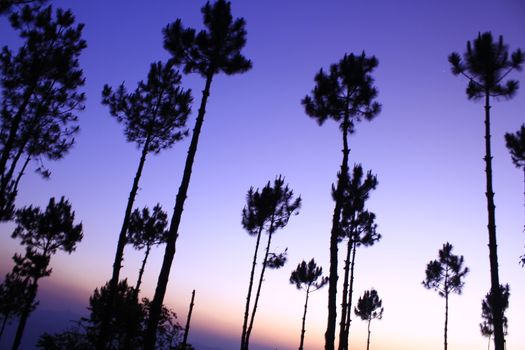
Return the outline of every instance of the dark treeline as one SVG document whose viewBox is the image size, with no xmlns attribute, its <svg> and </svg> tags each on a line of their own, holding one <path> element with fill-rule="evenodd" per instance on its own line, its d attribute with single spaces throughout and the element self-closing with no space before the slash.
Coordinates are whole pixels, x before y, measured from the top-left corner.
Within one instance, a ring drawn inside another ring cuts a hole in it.
<svg viewBox="0 0 525 350">
<path fill-rule="evenodd" d="M 96 287 L 88 303 L 88 315 L 76 321 L 72 327 L 55 334 L 43 333 L 36 346 L 42 349 L 194 349 L 187 340 L 194 303 L 195 290 L 192 295 L 185 330 L 179 323 L 176 313 L 164 304 L 181 222 L 213 80 L 223 73 L 228 76 L 248 72 L 253 64 L 242 52 L 247 42 L 246 21 L 233 16 L 230 1 L 218 0 L 202 6 L 203 30 L 185 27 L 180 18 L 163 28 L 163 45 L 169 54 L 168 60 L 151 63 L 148 76 L 129 92 L 124 83 L 115 88 L 104 85 L 101 103 L 109 108 L 109 114 L 124 126 L 126 141 L 135 143 L 141 151 L 119 231 L 114 233 L 115 251 L 111 274 L 104 285 Z M 17 349 L 21 346 L 28 318 L 38 306 L 38 289 L 41 279 L 51 275 L 50 260 L 59 250 L 71 254 L 82 240 L 84 231 L 68 199 L 51 197 L 45 210 L 34 206 L 17 207 L 17 195 L 30 162 L 42 177 L 52 176 L 47 162 L 63 159 L 74 144 L 79 128 L 78 113 L 84 109 L 85 96 L 82 90 L 85 78 L 78 59 L 87 45 L 83 37 L 84 24 L 79 24 L 71 11 L 53 8 L 46 0 L 1 0 L 0 11 L 23 42 L 17 51 L 3 46 L 0 56 L 0 221 L 15 223 L 12 239 L 18 239 L 25 253 L 13 255 L 13 266 L 0 285 L 0 342 L 7 325 L 16 322 L 16 332 L 11 349 Z M 347 53 L 340 60 L 315 74 L 313 90 L 301 100 L 306 115 L 321 124 L 332 118 L 340 129 L 342 159 L 331 188 L 334 209 L 331 215 L 323 218 L 331 223 L 330 232 L 325 232 L 329 254 L 328 277 L 313 258 L 308 262 L 302 260 L 292 272 L 288 281 L 306 292 L 300 327 L 299 350 L 305 348 L 306 319 L 310 294 L 328 284 L 325 350 L 349 350 L 352 314 L 368 323 L 367 350 L 370 346 L 371 321 L 383 317 L 383 303 L 375 289 L 365 290 L 354 304 L 354 287 L 359 265 L 356 256 L 359 247 L 369 247 L 380 241 L 376 216 L 368 207 L 367 200 L 378 185 L 377 176 L 357 163 L 350 169 L 350 138 L 360 121 L 377 118 L 382 108 L 373 76 L 380 60 L 363 52 L 358 54 Z M 468 82 L 466 90 L 468 99 L 485 101 L 485 164 L 491 289 L 482 301 L 480 332 L 494 342 L 495 350 L 504 350 L 508 323 L 505 312 L 509 305 L 510 286 L 500 283 L 497 248 L 491 141 L 491 100 L 514 97 L 519 87 L 518 80 L 507 79 L 511 72 L 521 70 L 525 55 L 519 49 L 510 53 L 501 36 L 496 41 L 489 31 L 468 42 L 464 54 L 452 53 L 448 58 L 454 75 L 463 76 Z M 271 243 L 276 232 L 286 227 L 291 217 L 299 213 L 303 201 L 285 182 L 284 176 L 278 176 L 261 188 L 249 188 L 241 215 L 241 225 L 255 240 L 241 329 L 240 350 L 248 350 L 267 270 L 282 268 L 287 261 L 288 250 L 274 251 Z M 147 158 L 170 148 L 187 136 L 191 138 L 171 217 L 159 206 L 134 208 Z M 463 266 L 464 257 L 452 254 L 452 245 L 447 242 L 426 268 L 423 287 L 437 291 L 445 300 L 444 349 L 448 347 L 449 296 L 453 293 L 461 294 L 469 269 Z M 164 244 L 164 256 L 152 299 L 142 296 L 141 287 L 148 260 L 153 248 Z M 514 165 L 525 172 L 525 128 L 524 124 L 518 132 L 504 135 Z M 121 277 L 126 245 L 144 252 L 134 286 Z M 184 88 L 183 78 L 190 73 L 198 73 L 204 84 L 198 108 L 194 107 L 192 91 Z M 191 133 L 186 126 L 193 107 L 196 111 L 195 125 Z M 339 286 L 341 302 L 338 309 L 337 293 Z M 340 265 L 340 243 L 344 261 Z M 525 265 L 525 254 L 519 260 Z"/>
</svg>

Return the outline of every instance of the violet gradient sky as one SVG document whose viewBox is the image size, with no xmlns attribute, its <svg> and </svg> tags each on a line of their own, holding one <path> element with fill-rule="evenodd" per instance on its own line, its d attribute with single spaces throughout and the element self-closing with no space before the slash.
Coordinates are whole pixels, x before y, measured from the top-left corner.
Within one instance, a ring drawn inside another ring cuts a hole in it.
<svg viewBox="0 0 525 350">
<path fill-rule="evenodd" d="M 346 53 L 366 52 L 380 60 L 375 76 L 383 111 L 374 121 L 359 124 L 350 139 L 350 160 L 377 174 L 380 183 L 367 205 L 377 216 L 382 239 L 376 246 L 358 251 L 354 299 L 373 286 L 378 290 L 385 308 L 383 320 L 372 323 L 372 348 L 376 350 L 436 350 L 442 347 L 444 300 L 421 286 L 427 261 L 435 258 L 444 241 L 450 241 L 471 270 L 462 295 L 450 297 L 449 348 L 469 350 L 484 348 L 488 341 L 479 334 L 481 300 L 489 289 L 489 268 L 487 243 L 482 104 L 468 101 L 464 92 L 467 80 L 451 75 L 447 57 L 452 51 L 464 52 L 467 40 L 474 39 L 478 32 L 492 31 L 494 35 L 503 35 L 511 50 L 525 47 L 525 3 L 520 0 L 384 0 L 312 1 L 286 0 L 232 1 L 233 15 L 246 18 L 248 39 L 244 54 L 253 61 L 253 69 L 242 76 L 218 76 L 213 84 L 180 231 L 166 299 L 184 324 L 192 288 L 197 290 L 190 342 L 226 350 L 238 348 L 244 303 L 255 240 L 243 231 L 239 220 L 249 186 L 261 187 L 281 173 L 303 201 L 303 208 L 273 240 L 275 249 L 289 248 L 289 263 L 279 271 L 267 271 L 253 334 L 254 349 L 292 349 L 297 347 L 304 295 L 288 282 L 289 274 L 301 260 L 314 259 L 328 271 L 329 235 L 333 204 L 329 191 L 341 161 L 341 135 L 335 123 L 329 121 L 321 128 L 305 114 L 299 101 L 313 88 L 315 72 L 339 60 Z M 125 142 L 122 129 L 99 102 L 103 84 L 115 86 L 124 80 L 131 90 L 146 75 L 151 62 L 169 58 L 162 46 L 161 28 L 181 17 L 185 25 L 202 29 L 200 9 L 205 1 L 99 1 L 52 1 L 54 6 L 71 7 L 79 22 L 85 23 L 84 36 L 89 45 L 80 59 L 87 81 L 84 89 L 88 98 L 85 111 L 80 114 L 81 133 L 72 152 L 61 161 L 47 164 L 54 173 L 48 182 L 29 172 L 23 179 L 17 205 L 45 206 L 51 196 L 67 196 L 84 226 L 85 238 L 74 254 L 53 256 L 53 275 L 43 282 L 41 309 L 57 312 L 83 309 L 92 290 L 109 279 L 118 233 L 139 156 L 136 146 Z M 525 349 L 525 270 L 518 265 L 518 257 L 524 253 L 523 174 L 513 166 L 503 141 L 504 132 L 515 132 L 525 120 L 525 91 L 520 90 L 513 100 L 493 103 L 494 182 L 501 282 L 511 284 L 507 349 Z M 148 157 L 135 207 L 159 203 L 171 214 L 189 142 L 189 138 L 168 151 Z M 305 349 L 321 349 L 326 322 L 327 288 L 310 295 Z M 13 224 L 0 224 L 0 273 L 11 269 L 11 255 L 22 248 L 9 237 Z M 152 297 L 163 255 L 163 247 L 154 251 L 147 268 L 142 295 Z M 353 348 L 360 350 L 366 347 L 366 323 L 356 320 L 352 324 L 350 341 Z M 124 276 L 135 282 L 142 254 L 126 249 Z M 199 76 L 184 76 L 183 85 L 194 90 L 195 104 L 188 126 L 192 129 L 203 83 Z M 19 42 L 4 17 L 0 18 L 0 44 L 15 47 Z M 524 81 L 523 73 L 511 76 Z"/>
</svg>

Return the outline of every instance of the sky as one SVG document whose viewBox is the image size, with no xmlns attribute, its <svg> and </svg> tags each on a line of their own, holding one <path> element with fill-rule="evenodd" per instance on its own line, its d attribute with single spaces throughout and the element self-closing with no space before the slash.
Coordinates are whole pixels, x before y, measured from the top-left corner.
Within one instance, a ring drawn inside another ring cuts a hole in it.
<svg viewBox="0 0 525 350">
<path fill-rule="evenodd" d="M 466 80 L 451 74 L 447 56 L 452 52 L 464 53 L 467 41 L 486 31 L 503 36 L 510 49 L 525 48 L 525 4 L 520 0 L 444 0 L 260 1 L 232 1 L 233 16 L 246 18 L 247 44 L 243 52 L 253 63 L 253 69 L 243 75 L 219 76 L 213 81 L 165 300 L 176 312 L 184 325 L 192 289 L 197 290 L 189 340 L 200 349 L 228 350 L 238 347 L 255 239 L 241 227 L 241 213 L 249 187 L 260 188 L 280 174 L 304 203 L 298 215 L 291 218 L 287 227 L 276 233 L 271 243 L 275 250 L 288 249 L 288 262 L 282 269 L 267 271 L 252 336 L 254 350 L 297 348 L 305 295 L 288 282 L 291 271 L 303 260 L 314 258 L 327 274 L 329 266 L 329 237 L 333 207 L 330 191 L 340 165 L 342 142 L 338 125 L 328 120 L 322 127 L 306 115 L 299 101 L 314 88 L 314 75 L 349 53 L 375 55 L 380 64 L 373 74 L 383 109 L 374 121 L 360 123 L 349 139 L 351 164 L 359 163 L 377 175 L 379 183 L 366 206 L 375 213 L 382 240 L 372 247 L 357 251 L 354 300 L 372 287 L 377 290 L 385 308 L 383 320 L 372 322 L 371 347 L 376 350 L 437 350 L 443 346 L 444 299 L 421 286 L 427 262 L 437 258 L 438 251 L 448 240 L 470 269 L 462 295 L 450 296 L 449 348 L 471 350 L 487 346 L 487 340 L 479 334 L 481 302 L 490 287 L 484 163 L 483 103 L 469 101 L 465 94 Z M 42 282 L 40 312 L 27 322 L 30 330 L 47 314 L 60 314 L 52 330 L 66 329 L 68 318 L 83 312 L 90 294 L 109 279 L 124 210 L 140 155 L 136 145 L 126 142 L 122 128 L 100 102 L 103 84 L 114 86 L 124 82 L 130 90 L 146 76 L 150 63 L 170 58 L 162 45 L 162 28 L 180 17 L 187 27 L 202 28 L 201 8 L 206 1 L 75 1 L 56 0 L 52 5 L 72 9 L 78 21 L 85 24 L 84 34 L 88 47 L 79 59 L 86 77 L 86 109 L 79 114 L 81 131 L 70 154 L 60 161 L 46 163 L 53 173 L 48 181 L 29 171 L 22 180 L 17 205 L 46 206 L 50 197 L 67 196 L 84 228 L 84 239 L 72 255 L 60 253 L 52 257 L 53 274 Z M 525 92 L 520 90 L 511 101 L 495 101 L 492 108 L 493 164 L 500 279 L 511 287 L 507 349 L 525 349 L 525 269 L 518 264 L 519 256 L 525 254 L 523 172 L 513 166 L 502 136 L 507 132 L 516 132 L 525 120 Z M 189 137 L 169 150 L 147 158 L 135 207 L 161 205 L 171 217 L 189 143 Z M 311 294 L 306 325 L 305 349 L 322 349 L 326 327 L 328 287 Z M 23 248 L 11 237 L 13 223 L 0 225 L 0 273 L 5 274 L 12 266 L 11 256 Z M 142 294 L 152 298 L 164 252 L 164 246 L 154 249 L 145 271 Z M 193 127 L 204 81 L 197 75 L 183 76 L 183 86 L 193 90 L 194 104 L 188 127 Z M 126 247 L 123 274 L 134 284 L 143 254 Z M 350 347 L 357 350 L 366 349 L 366 323 L 354 318 L 350 331 Z M 0 20 L 0 44 L 14 47 L 21 44 L 3 16 Z M 523 81 L 524 73 L 512 73 L 511 77 Z"/>
</svg>

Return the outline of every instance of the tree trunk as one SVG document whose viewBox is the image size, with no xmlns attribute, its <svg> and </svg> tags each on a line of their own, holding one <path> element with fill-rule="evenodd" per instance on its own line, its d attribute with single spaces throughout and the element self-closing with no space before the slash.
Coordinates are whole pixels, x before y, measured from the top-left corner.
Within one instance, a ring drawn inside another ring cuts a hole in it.
<svg viewBox="0 0 525 350">
<path fill-rule="evenodd" d="M 347 317 L 345 325 L 346 326 L 345 333 L 345 350 L 348 349 L 349 339 L 349 330 L 351 322 L 352 307 L 354 276 L 355 259 L 357 247 L 357 242 L 354 242 L 352 249 L 352 256 L 350 276 L 350 285 L 348 298 Z"/>
<path fill-rule="evenodd" d="M 267 244 L 261 272 L 258 284 L 258 286 L 252 311 L 250 318 L 250 323 L 247 330 L 245 340 L 245 350 L 249 350 L 249 340 L 253 326 L 255 316 L 259 299 L 265 271 L 266 270 L 267 260 L 269 255 L 269 251 L 273 234 L 272 233 L 272 228 L 270 228 L 269 231 L 268 243 Z M 273 220 L 271 225 L 273 227 Z"/>
<path fill-rule="evenodd" d="M 368 323 L 368 330 L 367 345 L 367 350 L 369 350 L 370 342 L 370 338 L 371 332 L 370 330 L 371 318 L 369 318 Z"/>
<path fill-rule="evenodd" d="M 135 296 L 138 301 L 138 296 L 142 279 L 142 278 L 145 268 L 146 263 L 151 249 L 151 245 L 147 245 L 145 255 L 140 268 L 138 277 L 135 289 Z"/>
<path fill-rule="evenodd" d="M 304 339 L 305 331 L 305 323 L 307 311 L 308 301 L 309 297 L 309 293 L 310 285 L 307 287 L 306 294 L 306 298 L 304 307 L 304 311 L 302 321 L 302 326 L 301 333 L 299 350 L 303 350 Z"/>
<path fill-rule="evenodd" d="M 445 292 L 445 315 L 444 334 L 444 350 L 447 350 L 448 344 L 447 339 L 448 321 L 448 296 L 449 296 L 448 292 Z"/>
<path fill-rule="evenodd" d="M 485 145 L 486 153 L 484 158 L 486 165 L 486 191 L 488 215 L 489 250 L 491 281 L 491 290 L 494 296 L 493 315 L 494 337 L 495 350 L 504 350 L 504 345 L 503 318 L 503 314 L 501 304 L 501 292 L 499 280 L 497 248 L 496 231 L 494 195 L 492 181 L 492 166 L 490 120 L 490 109 L 489 92 L 486 90 L 485 97 Z"/>
<path fill-rule="evenodd" d="M 186 327 L 185 327 L 183 339 L 181 347 L 182 350 L 185 350 L 187 345 L 187 340 L 189 332 L 190 326 L 191 317 L 194 304 L 195 292 L 195 290 L 193 290 L 191 300 L 188 314 L 187 318 Z"/>
<path fill-rule="evenodd" d="M 345 342 L 346 336 L 346 332 L 347 310 L 348 304 L 347 297 L 348 299 L 349 275 L 350 263 L 352 247 L 352 237 L 350 237 L 348 241 L 347 248 L 345 263 L 344 268 L 344 276 L 342 296 L 341 313 L 340 327 L 339 338 L 339 350 L 347 350 L 347 343 Z"/>
<path fill-rule="evenodd" d="M 15 338 L 12 346 L 12 350 L 17 350 L 20 346 L 23 335 L 27 321 L 32 310 L 32 305 L 36 297 L 38 289 L 38 278 L 36 278 L 33 283 L 29 294 L 21 314 L 20 315 L 19 321 L 16 332 Z"/>
<path fill-rule="evenodd" d="M 261 226 L 257 235 L 257 237 L 255 249 L 250 276 L 249 286 L 246 301 L 242 333 L 241 340 L 241 350 L 245 350 L 245 343 L 247 327 L 248 320 L 249 314 L 249 310 L 251 295 L 253 285 L 253 281 L 257 258 L 258 251 L 263 227 Z"/>
<path fill-rule="evenodd" d="M 328 301 L 328 313 L 327 328 L 325 334 L 325 350 L 335 350 L 335 335 L 337 312 L 336 300 L 338 276 L 337 274 L 338 266 L 338 241 L 340 220 L 342 207 L 341 198 L 348 172 L 348 156 L 349 152 L 347 136 L 348 132 L 348 120 L 347 119 L 343 130 L 343 157 L 341 167 L 341 172 L 339 176 L 337 184 L 335 205 L 332 220 L 332 225 L 330 239 L 330 261 L 329 278 Z M 349 118 L 347 115 L 345 119 Z"/>
<path fill-rule="evenodd" d="M 192 168 L 197 149 L 199 137 L 204 119 L 206 105 L 210 92 L 213 74 L 208 74 L 202 96 L 201 102 L 187 155 L 183 176 L 177 195 L 174 211 L 170 225 L 162 266 L 159 275 L 154 297 L 152 301 L 145 340 L 144 349 L 149 350 L 154 350 L 156 341 L 156 332 L 159 320 L 161 309 L 166 291 L 171 267 L 176 250 L 176 243 L 178 236 L 178 231 L 186 198 L 192 171 Z"/>
<path fill-rule="evenodd" d="M 139 182 L 145 162 L 149 146 L 151 139 L 151 135 L 148 135 L 143 147 L 139 163 L 128 199 L 124 217 L 119 236 L 113 267 L 112 277 L 109 284 L 108 296 L 107 303 L 104 310 L 97 346 L 97 350 L 105 350 L 109 336 L 109 331 L 110 321 L 112 317 L 114 305 L 116 300 L 116 291 L 119 280 L 119 275 L 122 264 L 124 249 L 127 242 L 127 238 L 126 236 L 129 224 L 129 222 L 135 199 L 139 186 Z"/>
<path fill-rule="evenodd" d="M 0 339 L 1 339 L 6 326 L 10 315 L 9 314 L 8 312 L 7 314 L 5 314 L 3 319 L 1 328 L 0 329 Z"/>
</svg>

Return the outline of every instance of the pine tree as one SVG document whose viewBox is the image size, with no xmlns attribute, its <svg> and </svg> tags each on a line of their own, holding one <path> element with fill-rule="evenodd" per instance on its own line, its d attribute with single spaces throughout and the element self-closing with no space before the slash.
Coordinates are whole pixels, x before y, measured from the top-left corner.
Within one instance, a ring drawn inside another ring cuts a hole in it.
<svg viewBox="0 0 525 350">
<path fill-rule="evenodd" d="M 342 207 L 342 195 L 346 177 L 349 169 L 348 164 L 349 149 L 348 142 L 348 135 L 354 132 L 355 124 L 363 119 L 371 120 L 380 112 L 381 106 L 375 100 L 377 93 L 371 73 L 378 66 L 378 60 L 373 56 L 367 58 L 364 52 L 358 56 L 352 54 L 346 55 L 337 63 L 330 66 L 329 72 L 325 72 L 321 69 L 315 76 L 316 85 L 312 91 L 311 95 L 307 95 L 302 101 L 306 114 L 315 119 L 322 125 L 328 118 L 338 122 L 342 132 L 343 146 L 343 157 L 336 187 L 334 191 L 335 205 L 332 220 L 332 226 L 330 236 L 330 258 L 328 304 L 328 318 L 325 336 L 325 350 L 334 350 L 337 309 L 336 305 L 338 258 L 338 239 L 340 231 L 340 222 Z"/>
<path fill-rule="evenodd" d="M 470 270 L 466 267 L 463 267 L 464 260 L 463 256 L 457 256 L 452 253 L 453 246 L 447 242 L 439 252 L 439 260 L 430 261 L 427 265 L 425 273 L 426 273 L 426 278 L 422 283 L 425 288 L 436 290 L 440 296 L 445 298 L 445 314 L 444 337 L 444 349 L 447 350 L 448 344 L 447 340 L 448 322 L 449 297 L 450 293 L 454 293 L 461 294 L 464 283 L 464 279 Z"/>
<path fill-rule="evenodd" d="M 30 161 L 35 161 L 38 165 L 37 171 L 44 177 L 50 177 L 50 172 L 44 165 L 44 159 L 57 160 L 65 156 L 74 144 L 74 136 L 79 131 L 76 112 L 83 110 L 84 94 L 77 90 L 84 85 L 83 71 L 79 67 L 78 57 L 87 44 L 81 37 L 83 24 L 75 24 L 75 18 L 71 12 L 58 9 L 54 15 L 51 6 L 44 9 L 36 7 L 24 6 L 20 11 L 14 12 L 10 15 L 11 26 L 18 31 L 24 42 L 16 54 L 5 46 L 0 53 L 0 75 L 1 83 L 0 118 L 0 220 L 12 220 L 15 209 L 14 205 L 20 181 Z"/>
<path fill-rule="evenodd" d="M 494 193 L 492 181 L 492 158 L 491 143 L 490 100 L 502 98 L 509 99 L 513 97 L 517 91 L 519 86 L 518 81 L 512 80 L 503 81 L 513 69 L 520 71 L 525 58 L 523 52 L 519 49 L 513 52 L 509 59 L 508 46 L 504 44 L 502 35 L 496 43 L 490 32 L 480 34 L 473 42 L 467 41 L 467 49 L 462 58 L 458 53 L 453 53 L 448 57 L 452 67 L 452 74 L 461 75 L 467 78 L 469 82 L 466 91 L 467 97 L 472 100 L 485 99 L 485 157 L 486 189 L 488 220 L 489 248 L 490 273 L 491 277 L 491 289 L 494 295 L 499 295 L 500 291 L 495 214 Z M 504 350 L 504 337 L 502 321 L 503 315 L 500 300 L 497 296 L 493 306 L 494 318 L 494 336 L 495 350 Z"/>
<path fill-rule="evenodd" d="M 305 331 L 305 326 L 307 310 L 308 306 L 309 294 L 325 286 L 328 282 L 328 277 L 322 277 L 322 267 L 318 267 L 313 257 L 308 264 L 303 260 L 292 273 L 289 280 L 291 284 L 295 284 L 296 288 L 305 290 L 306 294 L 306 298 L 304 306 L 304 310 L 302 320 L 302 324 L 300 340 L 299 350 L 303 350 Z"/>
<path fill-rule="evenodd" d="M 363 296 L 358 299 L 357 306 L 354 310 L 355 314 L 363 320 L 367 321 L 368 325 L 367 350 L 369 350 L 370 342 L 370 337 L 371 333 L 370 328 L 371 321 L 374 319 L 380 320 L 382 317 L 384 309 L 382 306 L 382 301 L 379 297 L 376 290 L 372 289 L 372 290 L 364 292 Z"/>
<path fill-rule="evenodd" d="M 231 7 L 230 2 L 219 0 L 214 3 L 207 2 L 201 11 L 206 29 L 197 33 L 193 28 L 184 28 L 180 19 L 169 25 L 164 29 L 164 46 L 171 54 L 171 60 L 174 64 L 183 66 L 185 73 L 197 73 L 205 79 L 205 85 L 184 168 L 182 179 L 177 195 L 173 215 L 171 220 L 165 252 L 151 308 L 151 314 L 149 318 L 148 331 L 145 344 L 145 349 L 154 350 L 156 329 L 158 322 L 161 308 L 166 291 L 173 259 L 176 251 L 176 243 L 179 233 L 179 228 L 189 185 L 200 134 L 204 120 L 205 112 L 213 78 L 221 72 L 230 75 L 243 73 L 251 69 L 251 62 L 242 55 L 241 51 L 246 42 L 245 20 L 241 18 L 234 19 L 231 14 Z"/>
<path fill-rule="evenodd" d="M 488 292 L 482 302 L 482 312 L 481 316 L 483 321 L 480 325 L 480 331 L 482 335 L 488 337 L 489 341 L 488 347 L 490 350 L 490 342 L 491 338 L 494 333 L 493 313 L 493 309 L 494 299 L 492 292 Z M 510 289 L 508 283 L 506 286 L 500 285 L 500 292 L 502 297 L 501 302 L 503 313 L 505 312 L 509 305 Z M 504 314 L 502 320 L 503 324 L 504 335 L 507 335 L 508 321 Z"/>
</svg>

